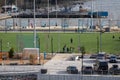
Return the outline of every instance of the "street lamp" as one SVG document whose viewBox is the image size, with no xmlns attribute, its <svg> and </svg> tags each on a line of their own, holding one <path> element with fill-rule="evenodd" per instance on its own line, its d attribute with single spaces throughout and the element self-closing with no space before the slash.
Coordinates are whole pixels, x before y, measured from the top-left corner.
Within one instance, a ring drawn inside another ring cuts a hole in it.
<svg viewBox="0 0 120 80">
<path fill-rule="evenodd" d="M 6 22 L 6 18 L 5 21 L 5 32 L 7 32 Z M 6 13 L 6 7 L 5 9 L 5 15 Z M 6 0 L 5 1 L 5 7 L 6 5 Z"/>
<path fill-rule="evenodd" d="M 5 9 L 5 15 L 6 13 L 6 7 Z M 6 5 L 6 0 L 5 1 L 5 7 Z"/>
<path fill-rule="evenodd" d="M 53 57 L 53 37 L 51 37 L 51 51 Z"/>
<path fill-rule="evenodd" d="M 97 35 L 97 53 L 99 53 L 99 37 Z"/>
<path fill-rule="evenodd" d="M 99 48 L 101 49 L 98 51 L 102 52 L 102 25 L 100 24 L 100 37 L 99 35 L 100 40 L 99 44 L 100 44 Z M 100 22 L 101 23 L 101 19 L 100 18 Z"/>
<path fill-rule="evenodd" d="M 36 0 L 34 0 L 34 25 L 33 23 L 34 27 L 34 48 L 36 48 L 36 27 L 35 16 L 36 12 L 35 14 L 35 4 Z"/>
<path fill-rule="evenodd" d="M 100 52 L 102 52 L 102 20 L 100 16 L 100 34 L 99 39 L 100 37 L 99 46 L 100 44 L 99 48 L 100 46 Z M 102 1 L 101 3 L 101 11 L 102 9 Z"/>
<path fill-rule="evenodd" d="M 57 0 L 56 1 L 56 19 L 57 17 Z"/>
<path fill-rule="evenodd" d="M 92 11 L 91 16 L 91 31 L 93 31 L 93 0 L 91 2 L 91 13 Z"/>
<path fill-rule="evenodd" d="M 1 47 L 0 45 L 1 49 L 0 47 L 1 51 L 2 53 L 2 38 L 0 41 L 0 42 Z"/>
<path fill-rule="evenodd" d="M 40 63 L 40 38 L 38 36 L 38 42 L 39 54 L 39 65 Z"/>
<path fill-rule="evenodd" d="M 49 0 L 48 1 L 48 21 L 49 31 L 50 33 L 50 20 L 49 9 L 50 5 L 49 4 Z"/>
</svg>

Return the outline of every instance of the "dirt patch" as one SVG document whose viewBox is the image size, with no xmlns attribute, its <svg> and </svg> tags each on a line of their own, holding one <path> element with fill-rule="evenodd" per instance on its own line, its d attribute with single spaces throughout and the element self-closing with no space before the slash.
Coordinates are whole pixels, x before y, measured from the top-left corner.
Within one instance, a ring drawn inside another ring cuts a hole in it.
<svg viewBox="0 0 120 80">
<path fill-rule="evenodd" d="M 0 62 L 1 66 L 3 63 L 4 65 L 15 64 L 20 64 L 21 65 L 26 64 L 30 64 L 30 60 L 28 59 L 10 59 L 2 60 L 1 58 Z M 49 61 L 52 57 L 52 55 L 50 54 L 46 54 L 46 58 L 44 60 L 44 55 L 42 54 L 40 54 L 40 59 L 35 59 L 34 62 L 35 60 L 35 65 L 38 64 L 44 64 Z"/>
</svg>

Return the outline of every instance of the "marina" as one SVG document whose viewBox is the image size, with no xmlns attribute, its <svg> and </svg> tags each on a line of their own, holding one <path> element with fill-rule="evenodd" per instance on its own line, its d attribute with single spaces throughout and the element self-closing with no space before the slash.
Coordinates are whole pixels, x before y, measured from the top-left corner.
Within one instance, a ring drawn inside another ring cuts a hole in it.
<svg viewBox="0 0 120 80">
<path fill-rule="evenodd" d="M 0 16 L 0 47 L 1 51 L 0 62 L 0 80 L 119 80 L 120 78 L 120 49 L 119 45 L 120 37 L 119 32 L 120 34 L 120 10 L 119 8 L 120 4 L 120 0 L 103 0 L 105 1 L 97 0 L 92 0 L 82 1 L 82 2 L 78 0 L 73 3 L 72 2 L 64 3 L 64 0 L 61 4 L 57 3 L 62 1 L 56 0 L 40 0 L 46 4 L 41 6 L 39 0 L 21 0 L 20 4 L 17 4 L 18 0 L 13 1 L 15 5 L 15 9 L 4 8 L 9 7 L 5 1 L 5 6 L 2 7 L 3 11 L 1 11 Z M 84 70 L 85 66 L 89 66 L 92 68 L 85 71 L 91 71 L 87 75 Z M 104 53 L 102 57 L 97 54 Z M 111 59 L 111 56 L 114 56 L 114 59 Z M 119 72 L 116 74 L 115 69 Z M 116 61 L 111 63 L 111 60 Z M 118 67 L 114 69 L 114 66 Z M 18 7 L 21 5 L 22 7 Z M 65 0 L 68 1 L 70 0 Z"/>
</svg>

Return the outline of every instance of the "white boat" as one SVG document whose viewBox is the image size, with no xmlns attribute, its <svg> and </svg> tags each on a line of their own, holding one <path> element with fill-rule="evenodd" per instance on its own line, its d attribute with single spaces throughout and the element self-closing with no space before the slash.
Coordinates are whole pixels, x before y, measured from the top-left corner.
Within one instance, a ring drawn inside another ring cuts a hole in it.
<svg viewBox="0 0 120 80">
<path fill-rule="evenodd" d="M 4 5 L 6 6 L 2 6 L 2 13 L 8 12 L 9 13 L 13 13 L 18 12 L 18 7 L 14 5 Z"/>
</svg>

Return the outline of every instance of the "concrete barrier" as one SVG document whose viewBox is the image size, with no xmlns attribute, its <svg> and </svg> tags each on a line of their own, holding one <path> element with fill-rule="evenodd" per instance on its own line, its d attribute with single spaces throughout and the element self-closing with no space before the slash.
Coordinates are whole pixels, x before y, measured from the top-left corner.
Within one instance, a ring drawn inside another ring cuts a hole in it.
<svg viewBox="0 0 120 80">
<path fill-rule="evenodd" d="M 60 75 L 56 74 L 57 75 L 53 74 L 55 75 L 47 74 L 42 74 L 39 72 L 40 73 L 36 72 L 15 72 L 13 73 L 10 72 L 6 73 L 0 74 L 0 79 L 5 78 L 6 80 L 10 78 L 12 78 L 12 80 L 14 80 L 15 77 L 17 79 L 22 78 L 19 80 L 23 80 L 24 77 L 24 79 L 33 80 L 119 80 L 120 78 L 120 76 L 118 75 L 88 75 L 74 74 L 58 74 Z M 31 77 L 35 79 L 30 79 Z"/>
<path fill-rule="evenodd" d="M 81 74 L 76 75 L 72 74 L 74 75 L 66 75 L 68 74 L 64 75 L 54 75 L 42 74 L 38 74 L 38 78 L 36 79 L 41 80 L 119 80 L 120 78 L 120 76 L 115 76 L 117 75 L 113 76 L 115 75 L 79 75 Z"/>
</svg>

